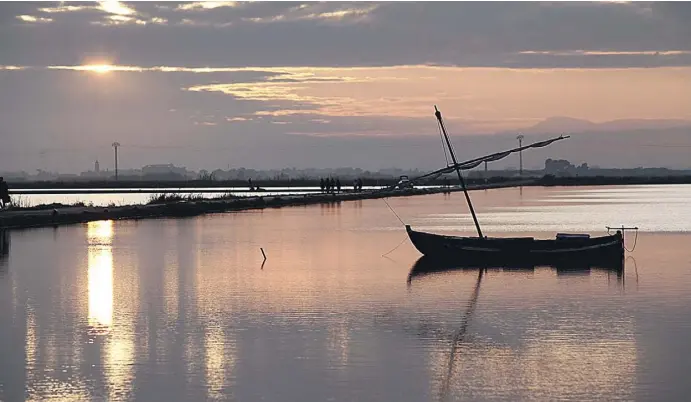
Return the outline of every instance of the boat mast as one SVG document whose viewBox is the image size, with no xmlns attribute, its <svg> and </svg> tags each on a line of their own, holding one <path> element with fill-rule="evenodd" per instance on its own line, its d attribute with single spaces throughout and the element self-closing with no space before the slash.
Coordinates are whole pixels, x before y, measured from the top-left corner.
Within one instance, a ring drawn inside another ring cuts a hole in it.
<svg viewBox="0 0 691 402">
<path fill-rule="evenodd" d="M 479 236 L 480 238 L 484 238 L 477 218 L 470 198 L 455 155 L 454 151 L 452 147 L 447 133 L 442 119 L 441 113 L 435 104 L 435 115 L 438 121 L 443 133 L 446 142 L 460 182 L 463 190 L 471 213 Z"/>
</svg>

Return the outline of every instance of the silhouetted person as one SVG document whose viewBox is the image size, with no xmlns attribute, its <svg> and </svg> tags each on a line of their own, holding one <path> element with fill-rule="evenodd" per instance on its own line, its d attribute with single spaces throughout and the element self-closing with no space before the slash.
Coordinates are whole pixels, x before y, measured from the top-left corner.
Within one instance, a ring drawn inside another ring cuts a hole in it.
<svg viewBox="0 0 691 402">
<path fill-rule="evenodd" d="M 9 194 L 9 188 L 3 177 L 0 177 L 0 207 L 3 208 L 7 205 L 11 203 L 11 200 Z"/>
<path fill-rule="evenodd" d="M 320 189 L 323 194 L 325 190 L 325 182 L 324 178 L 320 178 Z"/>
<path fill-rule="evenodd" d="M 252 185 L 252 180 L 250 177 L 248 180 L 249 190 L 252 191 L 254 190 L 253 183 Z"/>
<path fill-rule="evenodd" d="M 337 192 L 341 193 L 341 183 L 339 178 L 337 178 L 336 181 L 336 186 Z"/>
<path fill-rule="evenodd" d="M 325 181 L 325 187 L 326 193 L 329 193 L 331 189 L 331 186 L 329 178 L 326 178 Z"/>
<path fill-rule="evenodd" d="M 359 178 L 357 179 L 358 191 L 362 191 L 363 183 L 361 178 Z"/>
<path fill-rule="evenodd" d="M 357 192 L 358 183 L 356 178 L 355 180 L 354 178 L 353 183 L 353 191 L 356 192 Z"/>
<path fill-rule="evenodd" d="M 330 180 L 330 187 L 332 191 L 332 193 L 335 192 L 336 186 L 336 184 L 334 179 L 333 176 Z"/>
</svg>

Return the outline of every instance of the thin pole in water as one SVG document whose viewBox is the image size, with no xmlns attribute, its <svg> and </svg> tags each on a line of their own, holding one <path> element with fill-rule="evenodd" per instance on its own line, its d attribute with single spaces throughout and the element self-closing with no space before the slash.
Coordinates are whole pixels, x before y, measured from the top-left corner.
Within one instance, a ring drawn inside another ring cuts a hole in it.
<svg viewBox="0 0 691 402">
<path fill-rule="evenodd" d="M 522 150 L 520 150 L 519 153 L 519 175 L 522 179 L 523 175 L 523 172 L 522 167 L 523 169 L 522 158 Z M 519 148 L 522 148 L 522 140 L 524 139 L 524 135 L 520 134 L 522 135 L 518 135 L 517 137 L 519 144 Z"/>
</svg>

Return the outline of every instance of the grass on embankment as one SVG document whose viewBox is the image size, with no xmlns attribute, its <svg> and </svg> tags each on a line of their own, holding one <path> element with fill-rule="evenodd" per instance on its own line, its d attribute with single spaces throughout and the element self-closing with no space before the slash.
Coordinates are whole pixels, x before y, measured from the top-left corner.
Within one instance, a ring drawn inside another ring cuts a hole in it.
<svg viewBox="0 0 691 402">
<path fill-rule="evenodd" d="M 216 197 L 205 197 L 201 194 L 189 194 L 167 193 L 162 193 L 160 194 L 154 194 L 150 196 L 146 205 L 156 205 L 180 202 L 198 202 L 203 201 L 226 200 L 235 200 L 233 199 L 243 198 L 230 193 L 226 193 Z"/>
</svg>

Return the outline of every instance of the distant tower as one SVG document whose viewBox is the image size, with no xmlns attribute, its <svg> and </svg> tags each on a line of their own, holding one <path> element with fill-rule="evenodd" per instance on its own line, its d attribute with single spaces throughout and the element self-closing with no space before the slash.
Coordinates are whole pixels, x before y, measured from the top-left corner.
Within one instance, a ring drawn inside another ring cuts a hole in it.
<svg viewBox="0 0 691 402">
<path fill-rule="evenodd" d="M 98 161 L 99 160 L 96 160 L 94 166 L 94 170 L 97 174 L 98 173 L 100 172 L 100 165 Z"/>
<path fill-rule="evenodd" d="M 114 142 L 112 145 L 114 149 L 115 170 L 115 179 L 117 182 L 118 178 L 118 147 L 120 147 L 120 143 L 118 142 Z"/>
</svg>

